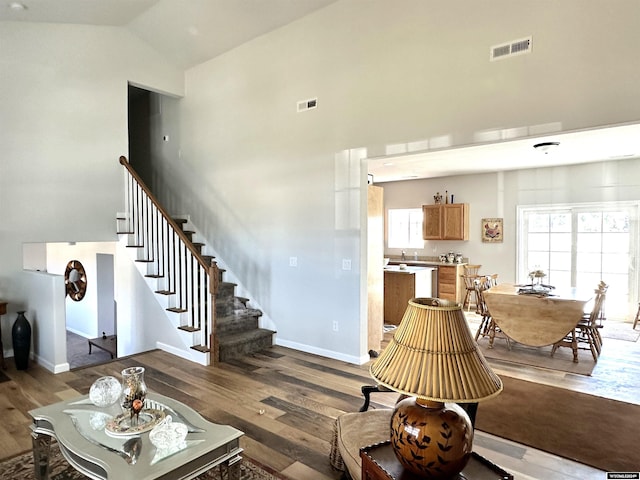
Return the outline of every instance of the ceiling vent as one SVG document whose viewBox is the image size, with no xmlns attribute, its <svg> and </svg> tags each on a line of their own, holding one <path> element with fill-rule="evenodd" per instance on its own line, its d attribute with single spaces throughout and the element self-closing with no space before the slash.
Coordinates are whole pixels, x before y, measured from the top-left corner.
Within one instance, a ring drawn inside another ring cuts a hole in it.
<svg viewBox="0 0 640 480">
<path fill-rule="evenodd" d="M 490 50 L 490 61 L 493 61 L 515 56 L 530 53 L 532 49 L 532 36 L 529 37 L 512 41 L 507 43 L 491 47 Z"/>
<path fill-rule="evenodd" d="M 314 99 L 310 99 L 297 102 L 297 112 L 302 112 L 308 110 L 317 108 L 317 98 L 312 98 Z"/>
</svg>

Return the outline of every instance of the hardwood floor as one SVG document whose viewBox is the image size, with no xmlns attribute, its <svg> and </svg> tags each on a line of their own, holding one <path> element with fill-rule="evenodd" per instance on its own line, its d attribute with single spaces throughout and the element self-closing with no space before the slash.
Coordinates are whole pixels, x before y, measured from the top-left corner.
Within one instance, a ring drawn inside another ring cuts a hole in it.
<svg viewBox="0 0 640 480">
<path fill-rule="evenodd" d="M 360 386 L 371 383 L 367 365 L 358 366 L 276 346 L 242 360 L 223 364 L 216 368 L 199 366 L 162 351 L 153 351 L 95 366 L 91 366 L 55 375 L 32 363 L 27 371 L 16 371 L 12 358 L 7 360 L 6 381 L 0 370 L 0 407 L 2 411 L 0 426 L 0 458 L 7 458 L 31 448 L 29 409 L 86 393 L 95 379 L 106 374 L 120 377 L 121 369 L 139 364 L 148 369 L 145 378 L 150 388 L 188 404 L 214 422 L 230 424 L 246 432 L 241 442 L 246 454 L 297 480 L 323 480 L 340 478 L 340 474 L 331 469 L 328 459 L 333 420 L 339 414 L 358 410 L 362 402 Z M 638 343 L 606 339 L 601 357 L 591 377 L 533 368 L 491 363 L 497 373 L 639 404 L 640 350 Z M 515 474 L 517 479 L 568 479 L 585 480 L 606 478 L 603 472 L 477 431 L 474 446 L 478 452 Z M 379 403 L 393 402 L 392 395 L 374 398 Z"/>
</svg>

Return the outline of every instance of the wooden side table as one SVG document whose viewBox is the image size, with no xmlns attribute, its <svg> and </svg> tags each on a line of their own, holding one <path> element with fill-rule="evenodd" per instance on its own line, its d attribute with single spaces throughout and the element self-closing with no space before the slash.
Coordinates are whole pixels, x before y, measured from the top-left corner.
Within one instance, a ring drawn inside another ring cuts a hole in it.
<svg viewBox="0 0 640 480">
<path fill-rule="evenodd" d="M 2 368 L 6 370 L 6 363 L 4 357 L 4 351 L 2 341 L 2 340 L 1 317 L 6 314 L 7 310 L 7 302 L 0 302 L 0 364 Z"/>
<path fill-rule="evenodd" d="M 104 335 L 101 337 L 93 338 L 88 340 L 89 354 L 93 353 L 92 352 L 92 345 L 107 352 L 110 354 L 112 359 L 117 355 L 117 339 L 116 335 L 108 336 Z"/>
<path fill-rule="evenodd" d="M 360 453 L 362 461 L 362 480 L 424 480 L 424 478 L 416 475 L 404 469 L 396 457 L 389 441 L 361 448 Z M 475 452 L 472 452 L 471 458 L 461 473 L 451 480 L 513 480 L 514 476 Z"/>
</svg>

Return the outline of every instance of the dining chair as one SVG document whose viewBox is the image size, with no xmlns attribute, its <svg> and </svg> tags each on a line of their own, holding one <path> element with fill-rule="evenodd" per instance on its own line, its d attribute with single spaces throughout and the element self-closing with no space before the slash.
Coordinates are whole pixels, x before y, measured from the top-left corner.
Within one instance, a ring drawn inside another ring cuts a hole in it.
<svg viewBox="0 0 640 480">
<path fill-rule="evenodd" d="M 470 311 L 471 301 L 471 297 L 474 296 L 476 301 L 475 303 L 476 307 L 476 313 L 478 313 L 477 301 L 477 297 L 475 297 L 475 290 L 474 281 L 479 274 L 479 270 L 483 266 L 479 264 L 467 264 L 463 266 L 462 272 L 462 277 L 464 281 L 466 291 L 465 292 L 465 296 L 463 302 L 463 310 L 466 304 L 467 308 L 467 311 Z"/>
<path fill-rule="evenodd" d="M 602 281 L 600 281 L 595 291 L 594 309 L 596 309 L 596 303 L 600 304 L 596 315 L 594 316 L 593 310 L 584 315 L 582 319 L 578 324 L 579 336 L 584 339 L 596 349 L 598 355 L 600 354 L 602 345 L 602 337 L 600 331 L 603 326 L 602 322 L 604 319 L 604 311 L 607 289 L 608 291 L 608 285 Z"/>
<path fill-rule="evenodd" d="M 504 339 L 507 343 L 508 350 L 511 350 L 511 338 L 500 329 L 492 318 L 484 298 L 484 292 L 493 286 L 497 285 L 497 274 L 483 276 L 478 276 L 474 283 L 475 293 L 478 303 L 478 312 L 481 316 L 481 322 L 475 336 L 476 341 L 481 337 L 489 337 L 489 348 L 493 348 L 495 338 Z"/>
<path fill-rule="evenodd" d="M 586 314 L 568 334 L 561 340 L 553 345 L 551 353 L 552 358 L 558 347 L 570 347 L 573 351 L 573 361 L 578 364 L 578 349 L 590 350 L 593 358 L 597 362 L 602 346 L 602 338 L 599 331 L 598 322 L 606 296 L 608 285 L 601 281 L 595 291 L 595 296 L 592 310 Z"/>
<path fill-rule="evenodd" d="M 471 311 L 471 301 L 473 296 L 475 308 L 476 306 L 476 313 L 480 313 L 479 308 L 479 304 L 476 292 L 475 283 L 477 279 L 482 278 L 478 275 L 474 275 L 462 274 L 461 276 L 463 280 L 465 287 L 465 296 L 462 304 L 463 310 L 466 305 L 467 311 Z"/>
<path fill-rule="evenodd" d="M 468 275 L 479 275 L 479 271 L 482 266 L 483 265 L 477 264 L 466 264 L 464 265 L 463 266 L 463 274 Z"/>
<path fill-rule="evenodd" d="M 638 308 L 634 321 L 633 326 L 634 331 L 635 329 L 637 324 L 640 320 L 640 301 L 638 304 Z"/>
</svg>

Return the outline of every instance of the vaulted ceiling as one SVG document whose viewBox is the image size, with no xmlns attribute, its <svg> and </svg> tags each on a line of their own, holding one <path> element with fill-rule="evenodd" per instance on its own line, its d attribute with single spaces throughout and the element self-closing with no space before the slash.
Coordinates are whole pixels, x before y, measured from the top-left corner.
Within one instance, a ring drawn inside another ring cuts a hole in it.
<svg viewBox="0 0 640 480">
<path fill-rule="evenodd" d="M 47 22 L 115 26 L 125 28 L 148 43 L 169 61 L 180 68 L 187 69 L 224 53 L 242 44 L 327 6 L 337 0 L 0 0 L 0 21 Z M 640 156 L 640 125 L 616 125 L 595 130 L 576 132 L 549 131 L 538 135 L 508 131 L 483 132 L 477 143 L 468 147 L 451 148 L 452 143 L 445 138 L 423 139 L 410 144 L 389 146 L 388 154 L 369 160 L 369 170 L 376 183 L 382 182 L 475 173 L 632 158 Z M 559 142 L 557 149 L 544 152 L 532 146 L 542 142 Z"/>
<path fill-rule="evenodd" d="M 0 0 L 0 21 L 19 21 L 118 26 L 124 27 L 147 42 L 166 58 L 172 61 L 175 65 L 185 69 L 215 57 L 239 45 L 309 14 L 337 0 Z"/>
</svg>

